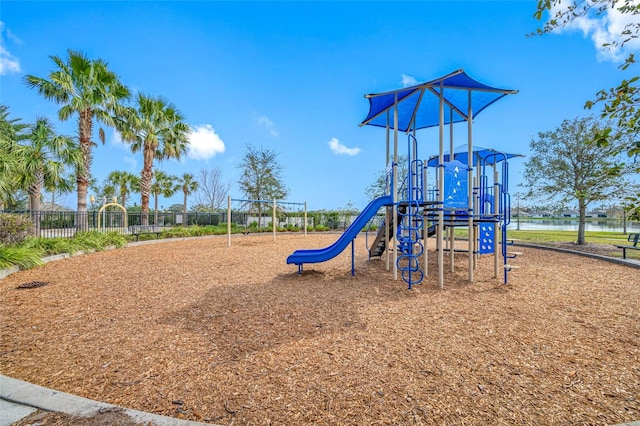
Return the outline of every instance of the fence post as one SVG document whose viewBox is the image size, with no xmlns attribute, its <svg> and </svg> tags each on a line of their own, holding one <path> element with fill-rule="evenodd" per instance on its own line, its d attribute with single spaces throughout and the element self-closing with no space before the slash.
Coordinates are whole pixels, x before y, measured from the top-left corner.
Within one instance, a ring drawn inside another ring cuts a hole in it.
<svg viewBox="0 0 640 426">
<path fill-rule="evenodd" d="M 272 219 L 273 238 L 273 241 L 276 241 L 276 201 L 274 198 L 273 202 Z"/>
<path fill-rule="evenodd" d="M 227 225 L 228 243 L 228 247 L 231 247 L 231 198 L 229 194 L 228 198 L 227 219 Z"/>
</svg>

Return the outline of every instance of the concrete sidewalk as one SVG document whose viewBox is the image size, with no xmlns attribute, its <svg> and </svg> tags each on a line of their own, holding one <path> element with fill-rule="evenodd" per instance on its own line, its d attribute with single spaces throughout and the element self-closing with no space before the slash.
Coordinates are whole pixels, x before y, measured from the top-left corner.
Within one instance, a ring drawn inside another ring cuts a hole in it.
<svg viewBox="0 0 640 426">
<path fill-rule="evenodd" d="M 124 415 L 130 418 L 133 424 L 138 423 L 159 426 L 186 426 L 211 425 L 211 423 L 202 423 L 153 414 L 121 407 L 80 397 L 50 389 L 5 376 L 0 375 L 0 426 L 8 426 L 33 414 L 39 410 L 60 413 L 89 418 L 106 413 L 117 413 L 119 417 Z"/>
</svg>

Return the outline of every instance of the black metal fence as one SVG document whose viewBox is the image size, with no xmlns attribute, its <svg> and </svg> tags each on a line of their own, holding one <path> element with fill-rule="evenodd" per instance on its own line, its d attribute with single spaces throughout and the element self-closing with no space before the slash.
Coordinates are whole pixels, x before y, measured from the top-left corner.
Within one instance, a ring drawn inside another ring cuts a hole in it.
<svg viewBox="0 0 640 426">
<path fill-rule="evenodd" d="M 128 227 L 143 224 L 142 212 L 124 212 L 115 208 L 111 210 L 107 208 L 101 212 L 95 210 L 86 212 L 64 211 L 0 211 L 2 213 L 27 215 L 31 217 L 36 229 L 36 236 L 47 238 L 59 237 L 70 238 L 80 231 L 115 231 L 125 234 L 129 233 Z M 187 212 L 186 216 L 181 212 L 149 212 L 148 217 L 148 224 L 168 228 L 176 226 L 201 226 L 226 224 L 227 218 L 227 212 Z M 352 215 L 339 217 L 337 212 L 310 213 L 307 219 L 307 226 L 312 227 L 322 225 L 332 229 L 345 229 L 353 219 Z M 270 227 L 272 219 L 271 212 L 263 213 L 260 217 L 255 213 L 231 211 L 231 222 L 241 227 L 259 226 Z M 281 227 L 295 226 L 303 229 L 304 219 L 303 214 L 295 214 L 277 215 L 277 225 Z"/>
<path fill-rule="evenodd" d="M 143 221 L 141 212 L 125 212 L 118 210 L 109 211 L 105 210 L 100 213 L 96 211 L 81 212 L 69 211 L 0 211 L 3 213 L 29 215 L 34 223 L 37 236 L 44 238 L 52 238 L 56 237 L 71 238 L 79 231 L 115 231 L 123 233 L 129 233 L 128 226 L 141 225 Z M 209 225 L 218 225 L 226 221 L 226 213 L 212 213 L 188 212 L 185 219 L 183 213 L 169 212 L 150 212 L 148 216 L 148 224 L 163 227 L 181 226 L 184 222 L 187 226 L 196 225 L 204 226 Z"/>
</svg>

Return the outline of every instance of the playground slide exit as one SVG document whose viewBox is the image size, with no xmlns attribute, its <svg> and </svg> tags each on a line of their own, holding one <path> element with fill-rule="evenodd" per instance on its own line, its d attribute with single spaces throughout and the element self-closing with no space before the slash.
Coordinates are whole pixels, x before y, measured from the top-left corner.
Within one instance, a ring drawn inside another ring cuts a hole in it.
<svg viewBox="0 0 640 426">
<path fill-rule="evenodd" d="M 370 202 L 360 214 L 338 239 L 335 243 L 325 248 L 319 249 L 297 250 L 287 258 L 287 264 L 295 264 L 299 266 L 306 263 L 320 263 L 331 259 L 342 253 L 349 243 L 353 241 L 362 229 L 381 207 L 393 204 L 393 197 L 389 195 L 377 198 Z"/>
</svg>

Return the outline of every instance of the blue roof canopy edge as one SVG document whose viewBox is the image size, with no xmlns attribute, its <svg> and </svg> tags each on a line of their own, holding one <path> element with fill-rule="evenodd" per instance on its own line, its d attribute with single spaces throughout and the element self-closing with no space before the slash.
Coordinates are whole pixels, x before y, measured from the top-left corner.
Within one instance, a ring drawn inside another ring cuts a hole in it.
<svg viewBox="0 0 640 426">
<path fill-rule="evenodd" d="M 364 95 L 369 101 L 369 113 L 359 126 L 369 125 L 383 127 L 388 125 L 392 130 L 395 126 L 392 119 L 387 123 L 386 111 L 391 111 L 397 102 L 398 108 L 398 130 L 407 132 L 439 125 L 439 107 L 440 93 L 442 92 L 444 104 L 444 124 L 466 121 L 470 105 L 474 117 L 493 103 L 507 95 L 518 93 L 518 90 L 503 89 L 492 87 L 478 81 L 468 76 L 463 69 L 459 69 L 440 78 L 416 85 L 383 93 Z"/>
<path fill-rule="evenodd" d="M 485 148 L 477 145 L 473 147 L 473 166 L 477 166 L 479 162 L 489 165 L 492 165 L 516 157 L 524 157 L 524 155 L 520 154 L 502 152 L 491 148 Z M 468 161 L 468 148 L 466 144 L 458 146 L 454 149 L 453 158 L 467 165 Z M 439 157 L 435 155 L 428 158 L 427 166 L 431 167 L 439 166 Z M 450 162 L 450 154 L 444 154 L 444 162 Z"/>
</svg>

